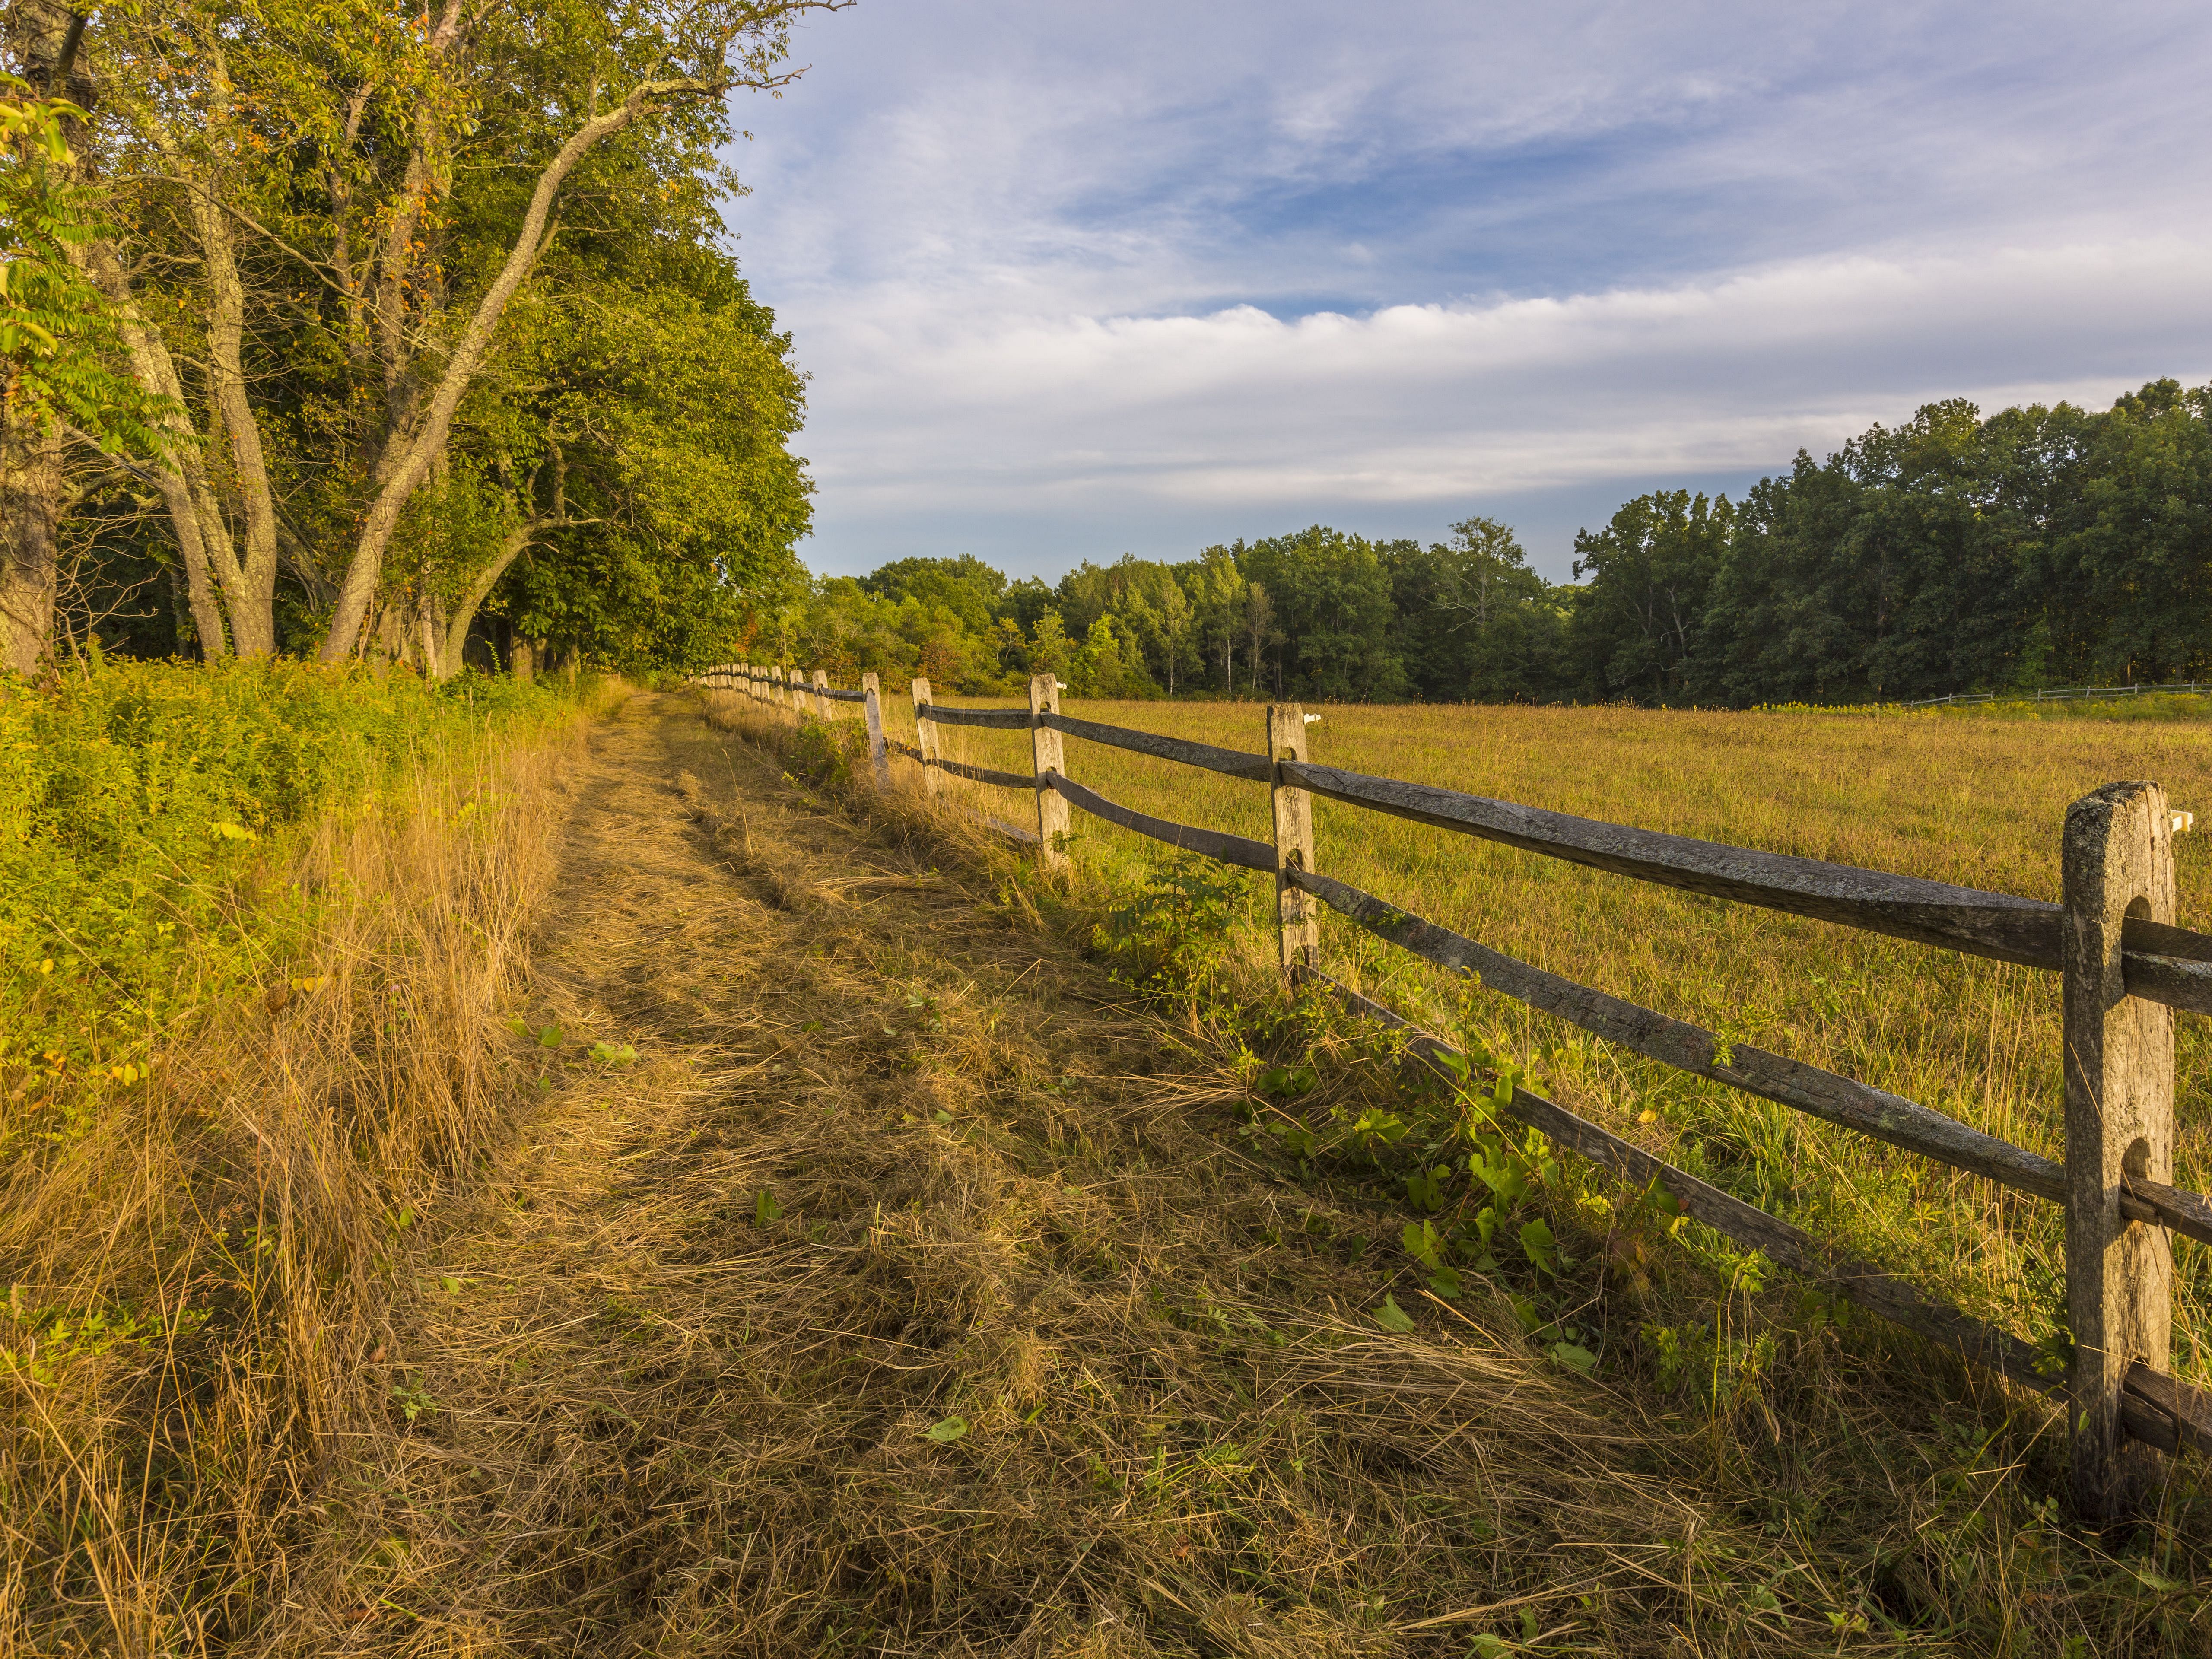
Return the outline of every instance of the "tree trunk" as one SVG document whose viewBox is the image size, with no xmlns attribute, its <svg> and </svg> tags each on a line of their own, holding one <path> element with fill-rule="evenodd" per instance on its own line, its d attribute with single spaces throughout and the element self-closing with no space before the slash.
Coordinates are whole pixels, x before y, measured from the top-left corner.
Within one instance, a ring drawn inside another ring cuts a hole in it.
<svg viewBox="0 0 2212 1659">
<path fill-rule="evenodd" d="M 427 678 L 446 678 L 450 672 L 443 665 L 434 599 L 426 586 L 418 592 L 416 602 L 416 617 L 419 642 L 422 671 Z"/>
<path fill-rule="evenodd" d="M 478 575 L 453 612 L 447 624 L 441 678 L 451 678 L 460 668 L 466 639 L 476 614 L 502 575 L 544 526 L 534 520 L 512 530 L 503 540 L 500 551 Z"/>
<path fill-rule="evenodd" d="M 229 445 L 231 466 L 243 507 L 244 556 L 234 586 L 227 582 L 233 645 L 240 656 L 272 654 L 276 648 L 273 603 L 278 548 L 272 495 L 259 426 L 247 397 L 242 364 L 244 295 L 229 220 L 204 176 L 191 182 L 187 192 L 208 286 L 209 376 L 210 394 Z"/>
<path fill-rule="evenodd" d="M 143 317 L 114 246 L 103 239 L 70 247 L 70 257 L 114 307 L 134 377 L 148 392 L 170 399 L 176 406 L 164 422 L 164 432 L 173 441 L 170 459 L 155 463 L 155 481 L 170 519 L 187 578 L 187 592 L 204 656 L 210 659 L 227 653 L 228 634 L 210 578 L 211 565 L 227 592 L 235 592 L 245 582 L 233 553 L 228 528 L 198 453 L 197 437 L 179 411 L 185 405 L 182 385 L 165 343 Z"/>
<path fill-rule="evenodd" d="M 512 675 L 518 682 L 527 684 L 534 682 L 538 650 L 538 643 L 526 636 L 517 635 L 514 638 L 509 654 L 509 665 Z"/>
<path fill-rule="evenodd" d="M 39 415 L 10 398 L 0 420 L 0 666 L 28 677 L 51 659 L 57 581 L 57 536 L 62 485 L 62 436 Z"/>
<path fill-rule="evenodd" d="M 234 574 L 227 528 L 197 459 L 197 434 L 174 410 L 163 423 L 174 446 L 174 464 L 155 460 L 155 479 L 176 532 L 191 611 L 204 658 L 223 655 L 227 636 L 209 580 L 210 542 L 216 541 L 216 569 L 228 583 Z M 19 0 L 9 10 L 9 32 L 33 87 L 49 85 L 59 76 L 70 99 L 88 111 L 97 106 L 99 89 L 87 58 L 72 52 L 86 15 L 53 0 Z M 134 376 L 144 390 L 183 406 L 182 389 L 167 348 L 136 305 L 123 264 L 112 242 L 98 238 L 66 246 L 70 263 L 89 277 L 114 309 Z M 69 131 L 72 156 L 67 173 L 71 184 L 89 183 L 89 143 L 73 118 Z"/>
</svg>

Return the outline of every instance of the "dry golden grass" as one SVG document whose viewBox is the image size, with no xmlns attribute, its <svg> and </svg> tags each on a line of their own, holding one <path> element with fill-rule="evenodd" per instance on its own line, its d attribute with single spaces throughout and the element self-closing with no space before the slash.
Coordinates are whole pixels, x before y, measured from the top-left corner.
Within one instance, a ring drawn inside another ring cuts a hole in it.
<svg viewBox="0 0 2212 1659">
<path fill-rule="evenodd" d="M 1529 1483 L 1560 1503 L 1559 1475 L 1581 1500 L 1571 1525 L 1542 1540 L 1537 1555 L 1485 1564 L 1488 1597 L 1564 1582 L 1570 1560 L 1602 1559 L 1632 1580 L 1638 1545 L 1649 1540 L 1662 1554 L 1645 1559 L 1644 1589 L 1705 1559 L 1724 1565 L 1712 1585 L 1694 1589 L 1673 1577 L 1676 1593 L 1621 1604 L 1624 1580 L 1607 1580 L 1602 1614 L 1552 1637 L 1538 1629 L 1527 1650 L 1719 1652 L 1784 1650 L 2197 1653 L 2205 1650 L 2212 1614 L 2194 1587 L 2204 1578 L 2210 1545 L 2199 1473 L 2185 1463 L 2148 1527 L 2100 1540 L 2069 1531 L 2051 1494 L 2063 1490 L 2063 1437 L 2051 1411 L 2039 1400 L 2025 1400 L 1871 1321 L 1858 1320 L 1844 1333 L 1827 1323 L 1828 1310 L 1783 1282 L 1758 1291 L 1747 1282 L 1741 1256 L 1690 1235 L 1681 1249 L 1631 1259 L 1603 1202 L 1610 1183 L 1584 1178 L 1547 1200 L 1554 1226 L 1583 1258 L 1583 1267 L 1558 1287 L 1567 1301 L 1585 1297 L 1573 1316 L 1610 1334 L 1597 1384 L 1571 1384 L 1566 1395 L 1584 1415 L 1573 1432 L 1603 1447 L 1599 1468 L 1658 1474 L 1665 1498 L 1702 1511 L 1697 1527 L 1674 1515 L 1653 1540 L 1644 1517 L 1593 1498 L 1591 1465 L 1566 1460 L 1547 1442 L 1534 1468 L 1487 1443 L 1483 1478 L 1510 1491 Z M 1692 1095 L 1589 1047 L 1552 1048 L 1541 1080 L 1553 1091 L 1742 1188 L 1760 1189 L 1772 1206 L 1819 1220 L 1821 1198 L 1855 1201 L 1859 1225 L 1836 1228 L 1889 1248 L 1891 1260 L 1946 1280 L 1954 1294 L 1987 1289 L 1994 1279 L 1960 1240 L 1978 1229 L 2021 1224 L 2022 1218 L 1966 1184 L 1914 1173 L 1902 1158 L 1885 1162 L 1850 1146 L 1808 1156 L 1802 1144 L 1740 1134 L 1739 1103 Z M 1408 1345 L 1434 1343 L 1449 1351 L 1461 1337 L 1522 1356 L 1530 1352 L 1501 1304 L 1515 1277 L 1477 1281 L 1473 1327 L 1440 1303 L 1417 1301 L 1420 1276 L 1395 1247 L 1395 1232 L 1409 1215 L 1394 1176 L 1336 1164 L 1302 1172 L 1268 1153 L 1263 1134 L 1249 1153 L 1265 1166 L 1271 1206 L 1322 1204 L 1337 1218 L 1330 1229 L 1341 1239 L 1358 1217 L 1358 1256 L 1343 1267 L 1370 1272 L 1364 1297 L 1330 1291 L 1354 1328 L 1389 1286 L 1416 1312 L 1420 1329 Z M 1148 764 L 1085 745 L 1071 762 L 1118 797 L 1164 814 L 1260 832 L 1255 789 Z M 1279 1227 L 1236 1248 L 1208 1236 L 1203 1210 L 1218 1206 L 1233 1227 L 1234 1210 L 1189 1188 L 1190 1156 L 1180 1148 L 1146 1163 L 1162 1179 L 1184 1187 L 1188 1229 L 1166 1231 L 1170 1241 L 1146 1268 L 1164 1277 L 1186 1275 L 1245 1254 L 1279 1274 L 1282 1246 L 1292 1239 Z M 998 891 L 1018 899 L 1026 890 L 1054 923 L 1080 937 L 1147 854 L 1143 848 L 1079 817 L 1093 836 L 1082 849 L 1091 880 L 1079 876 L 1070 896 L 1054 896 L 1019 873 L 1001 878 Z M 1387 1071 L 1366 1059 L 1358 1037 L 1328 1023 L 1275 1029 L 1311 1044 L 1323 1076 L 1321 1088 L 1299 1106 L 1311 1119 L 1391 1098 Z M 1726 1395 L 1666 1384 L 1638 1328 L 1659 1325 L 1740 1339 L 1745 1351 L 1763 1347 L 1764 1358 L 1744 1367 Z M 1192 1024 L 1180 1036 L 1186 1068 L 1214 1080 L 1211 1094 L 1192 1083 L 1185 1110 L 1214 1109 L 1218 1133 L 1235 1127 L 1218 1103 L 1239 1104 L 1236 1081 L 1253 1074 L 1235 1023 Z M 1436 1396 L 1412 1389 L 1413 1401 L 1393 1396 L 1380 1427 L 1386 1431 L 1394 1414 L 1406 1425 L 1402 1444 L 1480 1431 L 1504 1382 L 1465 1382 L 1434 1417 L 1427 1411 Z M 1436 1579 L 1464 1571 L 1473 1547 L 1464 1535 L 1405 1564 L 1382 1594 L 1392 1605 L 1438 1611 L 1453 1596 L 1436 1595 Z M 1255 710 L 1091 706 L 1079 713 L 1234 743 L 1226 720 L 1257 720 Z M 1333 844 L 1379 866 L 1352 877 L 1405 901 L 1407 874 L 1376 839 L 1360 847 L 1352 835 L 1379 822 L 1346 815 L 1322 823 L 1324 868 Z M 1264 1310 L 1272 1329 L 1324 1340 L 1312 1284 L 1291 1281 L 1291 1295 Z M 1742 941 L 1723 936 L 1719 907 L 1675 905 L 1671 915 L 1694 922 L 1705 961 L 1726 963 Z M 1369 1338 L 1342 1381 L 1390 1393 L 1393 1345 Z M 1019 737 L 947 732 L 971 759 L 1013 769 L 1021 764 Z M 1475 1007 L 1472 1024 L 1536 1055 L 1544 1053 L 1546 1035 L 1511 1015 Z M 1504 1612 L 1454 1629 L 1486 1632 L 1477 1652 L 1513 1651 L 1531 1635 Z M 1386 1651 L 1419 1651 L 1443 1629 L 1408 1616 L 1377 1636 Z M 1388 993 L 1413 1002 L 1426 993 L 1439 1019 L 1456 1012 L 1453 993 L 1409 975 L 1397 978 Z M 1246 1556 L 1237 1561 L 1273 1606 L 1299 1605 L 1300 1590 L 1265 1573 Z M 1540 765 L 1545 738 L 1572 733 L 1573 721 L 1558 719 L 1547 733 L 1532 725 L 1521 726 L 1522 764 Z M 1804 753 L 1832 729 L 1826 721 L 1791 721 L 1789 733 L 1803 770 L 1823 769 Z M 1593 721 L 1598 736 L 1625 735 L 1628 751 L 1655 733 L 1601 711 Z M 1267 999 L 1266 938 L 1254 933 L 1245 994 Z M 1806 1026 L 1832 1032 L 1853 989 L 1827 966 L 1835 1005 Z M 1261 1412 L 1284 1407 L 1285 1395 L 1279 1373 L 1246 1385 Z M 1450 860 L 1491 850 L 1441 836 L 1431 870 L 1451 870 Z M 1322 731 L 1349 711 L 1376 731 L 1409 711 L 1328 710 Z M 1610 805 L 1601 792 L 1553 796 L 1547 804 L 1602 811 Z M 1695 1542 L 1707 1524 L 1740 1527 L 1706 1559 Z M 1677 738 L 1670 758 L 1679 783 L 1696 767 L 1691 744 Z M 1008 797 L 952 788 L 1008 817 Z M 1846 754 L 1826 762 L 1834 776 L 1869 769 Z M 1684 813 L 1668 826 L 1717 834 L 1717 825 Z M 1425 772 L 1402 757 L 1372 769 L 1422 777 Z M 758 716 L 732 702 L 728 720 L 757 730 Z M 1543 959 L 1525 932 L 1499 939 Z M 1202 809 L 1242 798 L 1246 817 Z M 1446 1503 L 1459 1486 L 1455 1475 L 1430 1488 Z M 1785 1591 L 1817 1586 L 1819 1597 L 1790 1602 Z M 1765 1623 L 1757 1613 L 1771 1595 L 1784 1601 Z M 1582 873 L 1522 861 L 1558 878 Z M 1769 962 L 1796 960 L 1769 939 Z M 1642 956 L 1648 974 L 1665 960 L 1656 950 Z M 1463 784 L 1465 778 L 1439 769 L 1425 775 Z M 2094 752 L 2081 767 L 2094 781 L 2101 769 Z M 1794 822 L 1784 802 L 1767 823 Z M 1259 1528 L 1255 1549 L 1264 1553 L 1270 1526 Z M 1844 802 L 1831 798 L 1829 814 L 1839 824 Z M 1636 1124 L 1631 1115 L 1656 1109 L 1652 1122 Z M 1888 1028 L 1873 1022 L 1862 1037 L 1881 1036 Z M 1615 962 L 1638 958 L 1615 947 L 1607 953 Z M 1182 1650 L 1140 1643 L 1133 1651 Z M 1803 939 L 1839 933 L 1806 927 Z M 1706 732 L 1739 729 L 1715 720 Z M 1510 916 L 1526 927 L 1527 906 Z M 1085 1035 L 1086 1043 L 1109 1040 L 1101 1032 Z M 1528 1374 L 1557 1383 L 1559 1372 Z M 787 744 L 772 728 L 766 740 Z"/>
<path fill-rule="evenodd" d="M 530 971 L 530 928 L 545 892 L 566 739 L 556 734 L 521 750 L 429 757 L 384 800 L 321 823 L 284 848 L 262 877 L 319 891 L 318 921 L 304 956 L 268 963 L 263 986 L 166 1034 L 150 1080 L 112 1099 L 82 1136 L 12 1163 L 0 1201 L 0 1248 L 12 1298 L 0 1384 L 0 1650 L 161 1655 L 222 1652 L 258 1629 L 297 1588 L 294 1572 L 319 1527 L 341 1447 L 384 1424 L 391 1407 L 381 1371 L 392 1285 L 412 1248 L 405 1224 L 474 1183 L 479 1158 L 511 1119 L 520 1070 L 497 1019 Z"/>
<path fill-rule="evenodd" d="M 315 1613 L 289 1623 L 281 1651 L 410 1653 L 1457 1654 L 1496 1624 L 1662 1654 L 1675 1620 L 1750 1651 L 1779 1652 L 1850 1587 L 1785 1582 L 1771 1608 L 1738 1602 L 1735 1561 L 1759 1547 L 1757 1532 L 1671 1480 L 1698 1458 L 1694 1439 L 1559 1375 L 1514 1339 L 1504 1306 L 1481 1301 L 1430 1341 L 1383 1338 L 1363 1317 L 1392 1270 L 1348 1242 L 1382 1225 L 1366 1199 L 1297 1192 L 1225 1143 L 1243 1089 L 1183 1030 L 1117 993 L 1026 904 L 1018 868 L 909 799 L 880 803 L 857 825 L 680 714 L 627 725 L 598 755 L 563 870 L 592 900 L 568 921 L 538 985 L 543 1008 L 572 1030 L 619 1031 L 641 1051 L 635 1068 L 563 1070 L 529 1136 L 498 1161 L 476 1213 L 453 1226 L 398 1320 L 397 1349 L 428 1405 L 410 1431 L 373 1444 L 334 1510 Z"/>
</svg>

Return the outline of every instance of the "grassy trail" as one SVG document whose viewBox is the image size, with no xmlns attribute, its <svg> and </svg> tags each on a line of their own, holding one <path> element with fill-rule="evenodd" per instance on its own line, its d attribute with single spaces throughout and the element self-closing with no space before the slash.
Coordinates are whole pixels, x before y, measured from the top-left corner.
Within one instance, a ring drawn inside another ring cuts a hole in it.
<svg viewBox="0 0 2212 1659">
<path fill-rule="evenodd" d="M 1784 1528 L 1746 1523 L 1694 1430 L 1547 1364 L 1480 1297 L 1400 1338 L 1367 1319 L 1395 1273 L 1364 1245 L 1402 1218 L 1262 1170 L 1231 1146 L 1240 1086 L 1190 1036 L 1127 1004 L 1094 965 L 912 821 L 861 825 L 823 806 L 679 699 L 636 698 L 574 768 L 555 934 L 538 947 L 542 1011 L 569 1040 L 635 1043 L 635 1066 L 554 1061 L 539 1115 L 434 1249 L 372 1360 L 413 1422 L 371 1443 L 331 1494 L 326 1593 L 272 1645 L 298 1652 L 759 1654 L 1453 1654 L 1509 1651 L 1781 1652 L 1855 1628 L 1864 1595 Z M 1863 1650 L 1951 1651 L 1946 1641 L 1875 1637 Z"/>
</svg>

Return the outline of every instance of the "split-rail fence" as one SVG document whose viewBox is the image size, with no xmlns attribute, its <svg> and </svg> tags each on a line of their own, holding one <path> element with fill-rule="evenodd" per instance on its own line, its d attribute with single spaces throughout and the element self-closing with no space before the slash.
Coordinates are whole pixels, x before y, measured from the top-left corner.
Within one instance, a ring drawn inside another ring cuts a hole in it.
<svg viewBox="0 0 2212 1659">
<path fill-rule="evenodd" d="M 1406 1036 L 1407 1057 L 1450 1078 L 1465 1076 L 1465 1056 L 1321 970 L 1317 900 L 1380 939 L 1626 1048 L 2063 1206 L 2069 1362 L 2058 1370 L 2039 1349 L 1817 1239 L 1526 1089 L 1513 1089 L 1509 1114 L 1637 1185 L 1661 1182 L 1690 1216 L 1826 1288 L 2066 1407 L 2076 1508 L 2098 1520 L 2132 1512 L 2161 1474 L 2156 1454 L 2212 1453 L 2212 1395 L 2170 1375 L 2173 1234 L 2212 1244 L 2212 1201 L 2173 1186 L 2175 1010 L 2212 1013 L 2212 936 L 2177 927 L 2172 836 L 2191 824 L 2154 782 L 2115 782 L 2072 804 L 2060 833 L 2060 903 L 1650 831 L 1314 763 L 1308 751 L 1308 717 L 1296 704 L 1267 708 L 1264 752 L 1247 752 L 1063 715 L 1054 678 L 1033 678 L 1027 708 L 954 708 L 936 702 L 926 679 L 912 683 L 916 744 L 885 737 L 878 676 L 851 690 L 830 687 L 826 674 L 741 664 L 709 670 L 697 683 L 826 720 L 839 702 L 861 704 L 874 779 L 887 785 L 893 753 L 919 763 L 933 792 L 945 774 L 1032 795 L 1034 829 L 988 820 L 1035 848 L 1048 871 L 1064 868 L 1070 805 L 1171 846 L 1273 877 L 1285 980 L 1315 985 Z M 1314 795 L 1652 883 L 2062 974 L 2065 1159 L 2055 1162 L 1886 1091 L 1714 1034 L 1523 963 L 1319 872 L 1310 802 Z M 1177 823 L 1119 805 L 1069 777 L 1062 738 L 1073 737 L 1267 786 L 1273 807 L 1272 842 Z M 941 725 L 1029 732 L 1034 764 L 1028 774 L 963 764 L 939 752 Z"/>
</svg>

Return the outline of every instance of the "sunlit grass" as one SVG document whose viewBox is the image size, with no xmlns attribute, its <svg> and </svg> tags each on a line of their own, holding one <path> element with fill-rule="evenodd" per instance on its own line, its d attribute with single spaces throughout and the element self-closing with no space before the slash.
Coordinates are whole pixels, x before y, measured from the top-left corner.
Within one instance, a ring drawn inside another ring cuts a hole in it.
<svg viewBox="0 0 2212 1659">
<path fill-rule="evenodd" d="M 1326 706 L 1309 733 L 1315 761 L 1648 828 L 2043 898 L 2058 896 L 2058 830 L 2069 802 L 2118 779 L 2155 779 L 2185 811 L 2212 802 L 2212 726 L 2175 719 L 2011 719 L 1978 710 L 1961 715 L 1684 713 L 1620 709 Z M 2063 1157 L 2057 976 L 1649 885 L 1327 801 L 1316 802 L 1318 869 L 1537 965 L 1743 1041 L 1889 1089 L 2046 1156 Z M 1632 1055 L 1477 989 L 1474 1018 L 1531 1064 L 1537 1088 L 1621 1131 L 1650 1112 L 1676 1161 L 2033 1337 L 2047 1332 L 2060 1307 L 2060 1217 L 2057 1208 Z M 1266 838 L 1269 820 L 1263 787 L 1067 738 L 1068 775 L 1119 801 L 1157 816 Z M 1450 1021 L 1468 987 L 1326 915 L 1322 957 L 1328 969 L 1432 1025 Z M 1264 749 L 1264 708 L 1255 704 L 1069 703 L 1070 714 L 1255 751 Z M 2205 1098 L 2212 1063 L 2200 1020 L 2182 1018 L 2179 1042 L 2177 1182 L 2200 1191 L 2212 1183 Z M 2212 1277 L 2201 1247 L 2177 1243 L 2176 1370 L 2212 1376 Z M 1156 847 L 1078 812 L 1076 857 L 1107 880 L 1123 880 Z M 939 726 L 950 757 L 1027 770 L 1027 736 Z M 2212 919 L 2212 855 L 2200 836 L 2177 841 L 2182 922 Z M 1020 794 L 949 782 L 1006 819 L 1033 821 Z M 888 702 L 891 728 L 911 739 L 911 706 Z M 1251 951 L 1268 950 L 1255 904 Z"/>
</svg>

